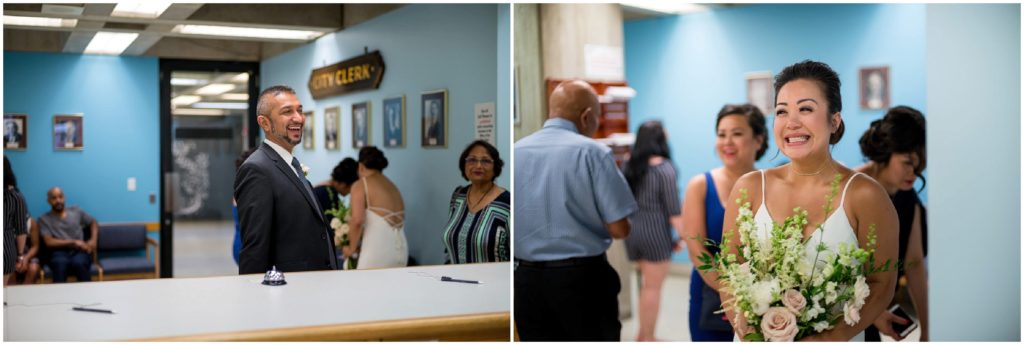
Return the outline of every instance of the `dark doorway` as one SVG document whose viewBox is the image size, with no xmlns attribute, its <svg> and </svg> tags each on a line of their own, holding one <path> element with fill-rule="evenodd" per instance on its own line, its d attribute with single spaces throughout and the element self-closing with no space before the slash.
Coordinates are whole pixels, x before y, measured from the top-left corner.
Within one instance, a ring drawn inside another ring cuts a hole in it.
<svg viewBox="0 0 1024 345">
<path fill-rule="evenodd" d="M 234 229 L 232 200 L 235 160 L 244 151 L 255 145 L 259 135 L 256 123 L 256 106 L 259 89 L 259 63 L 160 59 L 160 92 L 161 192 L 160 267 L 161 277 L 202 276 L 231 274 L 232 254 L 231 242 L 224 243 L 226 235 L 233 238 Z M 200 253 L 216 259 L 194 259 L 182 253 Z M 193 234 L 214 235 L 217 240 L 209 241 Z"/>
</svg>

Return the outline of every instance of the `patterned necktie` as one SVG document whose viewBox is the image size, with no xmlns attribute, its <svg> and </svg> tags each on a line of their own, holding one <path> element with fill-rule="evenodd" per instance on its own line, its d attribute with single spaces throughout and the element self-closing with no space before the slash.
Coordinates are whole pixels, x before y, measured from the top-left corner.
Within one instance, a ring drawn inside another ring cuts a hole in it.
<svg viewBox="0 0 1024 345">
<path fill-rule="evenodd" d="M 297 158 L 293 157 L 291 164 L 297 173 L 299 178 L 304 182 L 304 186 L 307 192 L 319 210 L 319 206 L 317 202 L 310 183 L 305 177 L 305 175 Z"/>
</svg>

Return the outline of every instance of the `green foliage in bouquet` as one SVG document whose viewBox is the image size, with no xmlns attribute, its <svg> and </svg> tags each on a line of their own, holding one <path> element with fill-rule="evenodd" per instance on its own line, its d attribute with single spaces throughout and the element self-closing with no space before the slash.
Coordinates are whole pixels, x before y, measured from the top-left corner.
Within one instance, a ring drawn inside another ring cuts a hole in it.
<svg viewBox="0 0 1024 345">
<path fill-rule="evenodd" d="M 705 272 L 718 272 L 723 291 L 732 294 L 731 300 L 723 301 L 723 305 L 734 305 L 737 320 L 742 316 L 755 331 L 746 335 L 743 339 L 753 341 L 790 341 L 831 329 L 841 320 L 851 325 L 859 321 L 859 311 L 869 293 L 865 277 L 871 273 L 889 271 L 889 260 L 877 267 L 874 256 L 877 241 L 874 224 L 869 225 L 868 242 L 865 249 L 842 242 L 833 253 L 822 241 L 815 245 L 813 262 L 805 260 L 807 246 L 812 244 L 804 240 L 803 230 L 808 223 L 806 211 L 798 207 L 781 224 L 773 223 L 766 240 L 756 238 L 758 231 L 746 189 L 741 189 L 736 227 L 725 232 L 716 254 L 701 253 L 698 257 L 701 263 L 697 268 Z M 830 185 L 830 192 L 826 195 L 824 209 L 827 220 L 833 210 L 832 203 L 838 192 L 841 175 L 836 173 Z M 734 231 L 738 231 L 740 242 L 734 249 L 744 258 L 744 263 L 739 263 L 730 239 Z M 822 223 L 810 236 L 818 232 L 820 239 L 825 230 Z M 705 240 L 706 246 L 716 246 L 713 240 Z M 769 314 L 772 320 L 761 320 Z"/>
<path fill-rule="evenodd" d="M 348 233 L 349 229 L 348 223 L 351 210 L 345 204 L 343 200 L 339 200 L 335 198 L 333 188 L 329 187 L 327 189 L 329 200 L 338 200 L 336 207 L 324 211 L 325 215 L 333 216 L 330 225 L 335 232 L 335 243 L 337 248 L 345 247 L 350 244 Z M 346 262 L 348 263 L 346 269 L 355 269 L 358 258 L 347 258 Z"/>
</svg>

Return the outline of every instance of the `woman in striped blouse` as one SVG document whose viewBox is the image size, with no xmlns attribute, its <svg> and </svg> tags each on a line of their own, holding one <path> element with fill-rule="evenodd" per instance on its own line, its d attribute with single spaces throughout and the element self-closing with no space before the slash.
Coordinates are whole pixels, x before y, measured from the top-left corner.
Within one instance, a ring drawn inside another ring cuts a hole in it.
<svg viewBox="0 0 1024 345">
<path fill-rule="evenodd" d="M 504 164 L 497 149 L 486 141 L 477 140 L 473 142 L 462 152 L 459 162 L 459 169 L 464 179 L 470 181 L 470 185 L 457 187 L 451 196 L 449 217 L 443 237 L 447 254 L 447 262 L 453 264 L 510 261 L 509 227 L 510 211 L 510 192 L 493 182 L 500 174 Z"/>
<path fill-rule="evenodd" d="M 27 233 L 26 205 L 24 198 L 16 186 L 16 180 L 8 158 L 4 156 L 4 179 L 5 183 L 4 194 L 4 255 L 3 259 L 4 275 L 3 285 L 7 285 L 11 274 L 14 273 L 16 266 L 25 266 L 23 254 L 25 249 Z"/>
<path fill-rule="evenodd" d="M 639 207 L 638 211 L 630 217 L 634 229 L 625 241 L 628 256 L 631 261 L 637 262 L 641 273 L 642 284 L 639 293 L 639 323 L 637 341 L 655 341 L 654 335 L 660 303 L 662 285 L 668 272 L 672 251 L 680 249 L 677 241 L 673 239 L 672 229 L 682 232 L 681 209 L 677 190 L 676 171 L 671 161 L 667 141 L 667 135 L 660 121 L 652 120 L 644 123 L 639 127 L 629 161 L 625 163 L 624 174 Z"/>
</svg>

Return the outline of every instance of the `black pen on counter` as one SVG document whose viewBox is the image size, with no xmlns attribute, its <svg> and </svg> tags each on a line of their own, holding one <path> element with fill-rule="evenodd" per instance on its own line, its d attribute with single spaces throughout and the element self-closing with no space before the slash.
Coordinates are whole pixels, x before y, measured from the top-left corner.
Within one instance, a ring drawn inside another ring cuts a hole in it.
<svg viewBox="0 0 1024 345">
<path fill-rule="evenodd" d="M 442 276 L 440 281 L 446 281 L 463 283 L 476 284 L 482 284 L 478 281 L 468 280 L 457 279 L 450 277 L 446 276 Z"/>
<path fill-rule="evenodd" d="M 72 310 L 79 311 L 91 312 L 100 313 L 114 314 L 114 311 L 105 309 L 99 309 L 83 307 L 77 307 L 77 306 L 72 308 Z"/>
</svg>

